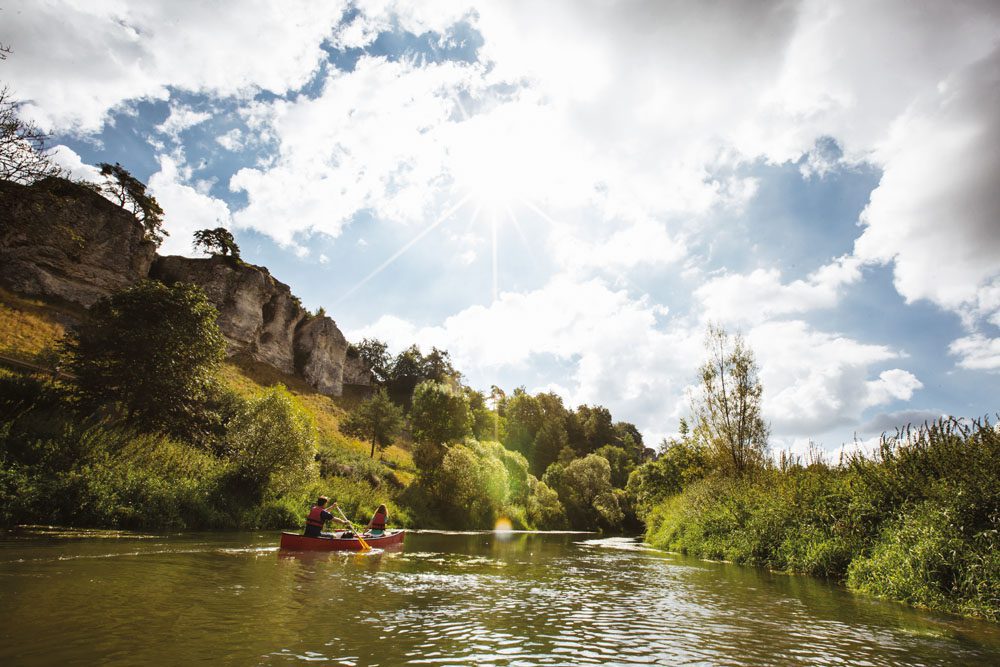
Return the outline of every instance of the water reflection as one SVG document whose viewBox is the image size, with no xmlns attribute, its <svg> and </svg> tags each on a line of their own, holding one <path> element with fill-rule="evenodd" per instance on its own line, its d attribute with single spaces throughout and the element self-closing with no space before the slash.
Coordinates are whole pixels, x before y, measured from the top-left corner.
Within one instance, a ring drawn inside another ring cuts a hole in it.
<svg viewBox="0 0 1000 667">
<path fill-rule="evenodd" d="M 421 532 L 409 535 L 403 550 L 376 552 L 283 553 L 275 549 L 277 534 L 180 535 L 139 538 L 28 533 L 0 539 L 0 663 L 17 665 L 211 662 L 272 665 L 300 663 L 374 665 L 428 664 L 561 665 L 610 664 L 835 664 L 908 665 L 999 664 L 1000 627 L 931 614 L 852 595 L 835 584 L 805 577 L 786 576 L 720 563 L 706 563 L 652 550 L 633 540 L 580 534 L 470 533 Z M 42 627 L 58 627 L 57 641 L 36 641 Z"/>
</svg>

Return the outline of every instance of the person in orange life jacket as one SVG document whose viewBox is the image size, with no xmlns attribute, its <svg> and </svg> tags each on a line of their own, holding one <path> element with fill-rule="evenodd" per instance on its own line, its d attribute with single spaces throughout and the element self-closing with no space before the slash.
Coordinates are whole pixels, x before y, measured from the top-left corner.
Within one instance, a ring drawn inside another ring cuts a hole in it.
<svg viewBox="0 0 1000 667">
<path fill-rule="evenodd" d="M 369 533 L 373 536 L 380 536 L 385 533 L 387 518 L 387 509 L 385 504 L 380 504 L 367 526 Z"/>
<path fill-rule="evenodd" d="M 332 537 L 332 534 L 322 532 L 322 528 L 327 521 L 335 521 L 342 524 L 349 525 L 343 519 L 336 517 L 328 511 L 324 509 L 329 500 L 327 496 L 320 496 L 317 500 L 316 504 L 311 508 L 309 513 L 306 518 L 306 523 L 304 535 L 310 537 Z"/>
</svg>

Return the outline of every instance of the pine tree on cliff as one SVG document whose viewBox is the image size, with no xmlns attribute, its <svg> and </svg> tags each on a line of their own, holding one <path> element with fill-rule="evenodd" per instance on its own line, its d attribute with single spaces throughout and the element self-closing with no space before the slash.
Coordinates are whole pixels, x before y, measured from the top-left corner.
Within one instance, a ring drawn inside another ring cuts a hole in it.
<svg viewBox="0 0 1000 667">
<path fill-rule="evenodd" d="M 147 240 L 154 242 L 158 247 L 169 233 L 162 229 L 164 211 L 152 195 L 147 194 L 147 186 L 133 176 L 119 164 L 99 163 L 99 167 L 105 180 L 97 187 L 110 200 L 132 213 L 145 228 Z"/>
<path fill-rule="evenodd" d="M 204 229 L 194 232 L 193 248 L 212 255 L 230 256 L 233 260 L 240 260 L 240 249 L 231 232 L 222 226 L 214 229 Z"/>
</svg>

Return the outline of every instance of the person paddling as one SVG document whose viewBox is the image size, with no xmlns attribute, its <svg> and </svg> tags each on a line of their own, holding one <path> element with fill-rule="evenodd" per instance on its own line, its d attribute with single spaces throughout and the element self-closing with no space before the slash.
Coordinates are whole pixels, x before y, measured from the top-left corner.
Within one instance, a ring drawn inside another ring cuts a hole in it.
<svg viewBox="0 0 1000 667">
<path fill-rule="evenodd" d="M 319 496 L 306 518 L 306 522 L 304 535 L 307 537 L 332 537 L 332 534 L 322 532 L 324 524 L 329 521 L 335 521 L 345 525 L 349 525 L 346 521 L 335 516 L 324 508 L 330 500 L 325 496 Z"/>
<path fill-rule="evenodd" d="M 369 533 L 373 536 L 379 536 L 384 535 L 386 529 L 387 517 L 387 509 L 385 504 L 380 504 L 367 526 Z"/>
</svg>

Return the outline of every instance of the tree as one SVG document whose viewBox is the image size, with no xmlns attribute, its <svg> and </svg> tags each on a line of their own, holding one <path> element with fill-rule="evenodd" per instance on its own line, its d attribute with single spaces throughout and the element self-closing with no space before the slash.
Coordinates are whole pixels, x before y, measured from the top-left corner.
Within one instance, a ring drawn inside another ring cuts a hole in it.
<svg viewBox="0 0 1000 667">
<path fill-rule="evenodd" d="M 340 426 L 340 430 L 345 434 L 365 440 L 371 443 L 371 458 L 374 458 L 376 447 L 381 451 L 393 443 L 401 430 L 404 417 L 402 409 L 390 400 L 385 389 L 379 388 L 373 396 L 360 404 Z"/>
<path fill-rule="evenodd" d="M 167 233 L 162 227 L 163 210 L 153 196 L 148 194 L 146 185 L 133 176 L 119 164 L 99 163 L 99 168 L 104 181 L 98 188 L 107 198 L 133 214 L 146 230 L 146 238 L 158 245 L 162 243 Z"/>
<path fill-rule="evenodd" d="M 384 384 L 389 380 L 391 371 L 392 359 L 389 353 L 387 344 L 379 340 L 371 338 L 363 338 L 359 344 L 349 346 L 349 353 L 352 349 L 364 362 L 371 371 L 377 383 Z"/>
<path fill-rule="evenodd" d="M 471 417 L 467 398 L 463 393 L 446 384 L 425 380 L 414 389 L 413 402 L 410 418 L 412 433 L 415 440 L 424 447 L 414 452 L 415 463 L 425 472 L 433 472 L 443 456 L 447 445 L 461 440 L 471 432 Z"/>
<path fill-rule="evenodd" d="M 715 455 L 719 467 L 739 475 L 763 464 L 766 452 L 769 428 L 761 416 L 763 387 L 759 379 L 759 370 L 752 352 L 739 334 L 731 338 L 721 327 L 709 326 L 706 337 L 707 360 L 700 370 L 701 395 L 694 407 L 695 421 L 694 436 L 707 446 Z"/>
<path fill-rule="evenodd" d="M 12 99 L 9 88 L 5 86 L 0 91 L 0 180 L 6 180 L 28 185 L 47 177 L 60 177 L 65 175 L 64 170 L 54 164 L 46 148 L 48 136 L 33 123 L 21 119 L 19 115 L 20 104 Z"/>
<path fill-rule="evenodd" d="M 259 500 L 269 493 L 278 494 L 295 487 L 309 472 L 309 466 L 314 457 L 316 440 L 315 429 L 310 416 L 295 404 L 291 394 L 281 385 L 269 389 L 262 395 L 246 402 L 229 421 L 225 440 L 226 452 L 234 464 L 234 475 L 239 489 L 254 500 Z"/>
<path fill-rule="evenodd" d="M 636 465 L 635 460 L 623 448 L 612 445 L 606 445 L 598 448 L 595 454 L 604 458 L 609 462 L 611 473 L 611 483 L 613 487 L 620 488 L 624 488 L 628 480 L 630 473 L 635 469 Z"/>
<path fill-rule="evenodd" d="M 556 491 L 564 507 L 572 527 L 581 529 L 612 528 L 618 527 L 624 518 L 618 497 L 611 486 L 611 469 L 608 460 L 594 453 L 581 458 L 575 459 L 567 464 L 555 463 L 549 467 L 541 481 Z"/>
<path fill-rule="evenodd" d="M 193 246 L 195 250 L 202 249 L 206 254 L 228 256 L 238 260 L 240 256 L 240 250 L 231 232 L 222 226 L 214 229 L 204 229 L 194 232 L 194 241 Z"/>
<path fill-rule="evenodd" d="M 94 406 L 107 403 L 119 403 L 131 418 L 140 418 L 154 426 L 172 427 L 197 411 L 213 385 L 215 369 L 224 357 L 226 344 L 216 321 L 219 314 L 200 287 L 182 283 L 170 286 L 154 281 L 143 281 L 95 303 L 88 311 L 89 317 L 68 335 L 64 348 L 69 369 L 74 376 L 78 394 L 85 405 Z"/>
</svg>

